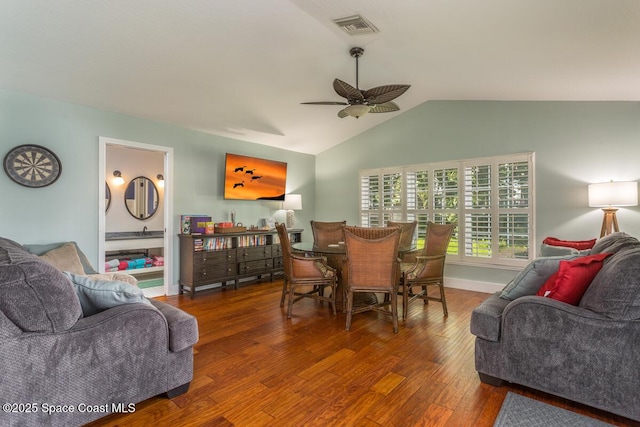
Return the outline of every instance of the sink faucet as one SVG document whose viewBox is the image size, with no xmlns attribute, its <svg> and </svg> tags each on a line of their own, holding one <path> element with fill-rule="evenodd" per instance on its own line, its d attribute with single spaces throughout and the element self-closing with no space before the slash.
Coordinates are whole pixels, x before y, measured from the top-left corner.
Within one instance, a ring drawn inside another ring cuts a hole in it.
<svg viewBox="0 0 640 427">
<path fill-rule="evenodd" d="M 147 226 L 144 226 L 143 228 L 142 235 L 145 235 L 147 231 Z"/>
</svg>

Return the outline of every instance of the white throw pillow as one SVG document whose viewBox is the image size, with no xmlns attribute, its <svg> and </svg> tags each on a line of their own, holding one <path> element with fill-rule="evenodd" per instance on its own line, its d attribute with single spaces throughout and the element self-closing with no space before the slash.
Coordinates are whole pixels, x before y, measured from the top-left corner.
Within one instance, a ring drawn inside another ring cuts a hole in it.
<svg viewBox="0 0 640 427">
<path fill-rule="evenodd" d="M 87 276 L 64 272 L 73 283 L 81 305 L 84 317 L 90 316 L 105 310 L 122 304 L 143 303 L 152 306 L 151 302 L 145 297 L 141 289 L 124 282 L 105 280 L 94 280 Z"/>
</svg>

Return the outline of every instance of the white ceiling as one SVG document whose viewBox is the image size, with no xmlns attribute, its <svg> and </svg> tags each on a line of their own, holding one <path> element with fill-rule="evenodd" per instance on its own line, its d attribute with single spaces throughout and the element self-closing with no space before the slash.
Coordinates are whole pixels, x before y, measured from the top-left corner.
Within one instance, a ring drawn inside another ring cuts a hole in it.
<svg viewBox="0 0 640 427">
<path fill-rule="evenodd" d="M 640 0 L 179 0 L 0 0 L 0 88 L 17 90 L 239 139 L 314 155 L 424 102 L 436 100 L 640 100 Z M 347 53 L 353 45 L 366 48 L 360 63 L 360 89 L 395 83 L 412 85 L 408 92 L 396 99 L 400 112 L 341 119 L 336 116 L 341 107 L 300 105 L 303 101 L 342 101 L 331 87 L 334 77 L 355 85 L 355 60 Z M 332 19 L 361 13 L 381 31 L 376 35 L 349 36 L 332 23 Z"/>
</svg>

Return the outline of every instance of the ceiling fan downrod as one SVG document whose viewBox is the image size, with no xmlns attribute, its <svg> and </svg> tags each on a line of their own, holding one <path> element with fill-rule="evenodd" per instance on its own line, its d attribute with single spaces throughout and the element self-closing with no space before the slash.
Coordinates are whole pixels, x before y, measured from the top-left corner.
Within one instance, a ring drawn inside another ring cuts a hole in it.
<svg viewBox="0 0 640 427">
<path fill-rule="evenodd" d="M 350 49 L 350 55 L 356 59 L 356 89 L 360 90 L 359 89 L 359 57 L 363 56 L 364 50 L 364 49 L 360 47 L 354 47 Z"/>
</svg>

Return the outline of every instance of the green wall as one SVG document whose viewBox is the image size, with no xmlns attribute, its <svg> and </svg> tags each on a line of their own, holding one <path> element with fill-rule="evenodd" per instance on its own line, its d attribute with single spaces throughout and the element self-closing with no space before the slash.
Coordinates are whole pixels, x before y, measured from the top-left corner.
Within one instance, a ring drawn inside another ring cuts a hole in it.
<svg viewBox="0 0 640 427">
<path fill-rule="evenodd" d="M 184 213 L 202 213 L 211 215 L 216 220 L 228 220 L 231 208 L 237 211 L 237 220 L 247 225 L 258 224 L 260 219 L 274 215 L 280 208 L 279 202 L 239 201 L 227 201 L 222 198 L 224 155 L 229 152 L 288 162 L 287 191 L 303 194 L 303 210 L 296 213 L 297 225 L 307 229 L 315 209 L 314 156 L 294 152 L 188 130 L 183 128 L 16 92 L 0 90 L 0 156 L 4 156 L 14 146 L 29 143 L 42 145 L 54 151 L 62 162 L 62 176 L 51 186 L 36 189 L 19 186 L 9 179 L 4 172 L 0 172 L 0 236 L 22 243 L 45 243 L 75 240 L 87 255 L 94 266 L 98 265 L 98 177 L 99 147 L 98 140 L 100 136 L 174 148 L 174 231 L 178 232 L 179 214 Z M 179 271 L 177 260 L 178 238 L 174 236 L 175 252 L 174 267 L 175 285 Z M 305 237 L 311 238 L 309 231 Z"/>
<path fill-rule="evenodd" d="M 317 218 L 321 220 L 346 220 L 350 223 L 358 223 L 358 171 L 364 169 L 407 165 L 532 151 L 536 153 L 536 215 L 537 221 L 536 248 L 547 235 L 569 239 L 584 239 L 598 237 L 603 214 L 599 209 L 587 207 L 587 184 L 596 182 L 625 180 L 636 181 L 640 179 L 640 102 L 545 102 L 429 101 L 316 156 Z M 504 284 L 515 275 L 514 271 L 472 267 L 448 266 L 447 275 L 455 278 Z M 640 209 L 634 208 L 620 208 L 618 215 L 621 230 L 640 236 Z"/>
<path fill-rule="evenodd" d="M 639 180 L 640 173 L 640 102 L 537 102 L 431 101 L 403 113 L 368 131 L 316 156 L 312 156 L 207 134 L 156 122 L 16 92 L 0 90 L 0 156 L 16 145 L 28 143 L 42 144 L 57 153 L 63 165 L 62 176 L 54 185 L 39 189 L 22 188 L 0 172 L 0 235 L 23 243 L 42 243 L 67 240 L 77 241 L 93 263 L 97 264 L 98 230 L 98 137 L 102 136 L 174 148 L 174 227 L 177 232 L 179 213 L 206 213 L 218 220 L 227 219 L 230 210 L 235 208 L 239 222 L 252 224 L 275 213 L 280 208 L 277 202 L 225 201 L 222 197 L 222 180 L 225 152 L 231 152 L 288 162 L 288 192 L 303 193 L 303 211 L 296 212 L 297 225 L 307 229 L 305 240 L 310 239 L 309 220 L 347 219 L 349 223 L 358 223 L 358 171 L 362 169 L 404 165 L 532 151 L 536 153 L 536 203 L 537 225 L 536 246 L 548 235 L 571 239 L 584 239 L 598 236 L 602 217 L 601 210 L 587 207 L 587 183 L 612 180 Z M 474 267 L 448 266 L 447 275 L 454 278 L 504 284 L 514 276 L 514 271 Z M 618 213 L 621 230 L 640 236 L 640 209 L 622 208 Z M 173 269 L 178 277 L 177 255 Z"/>
</svg>

